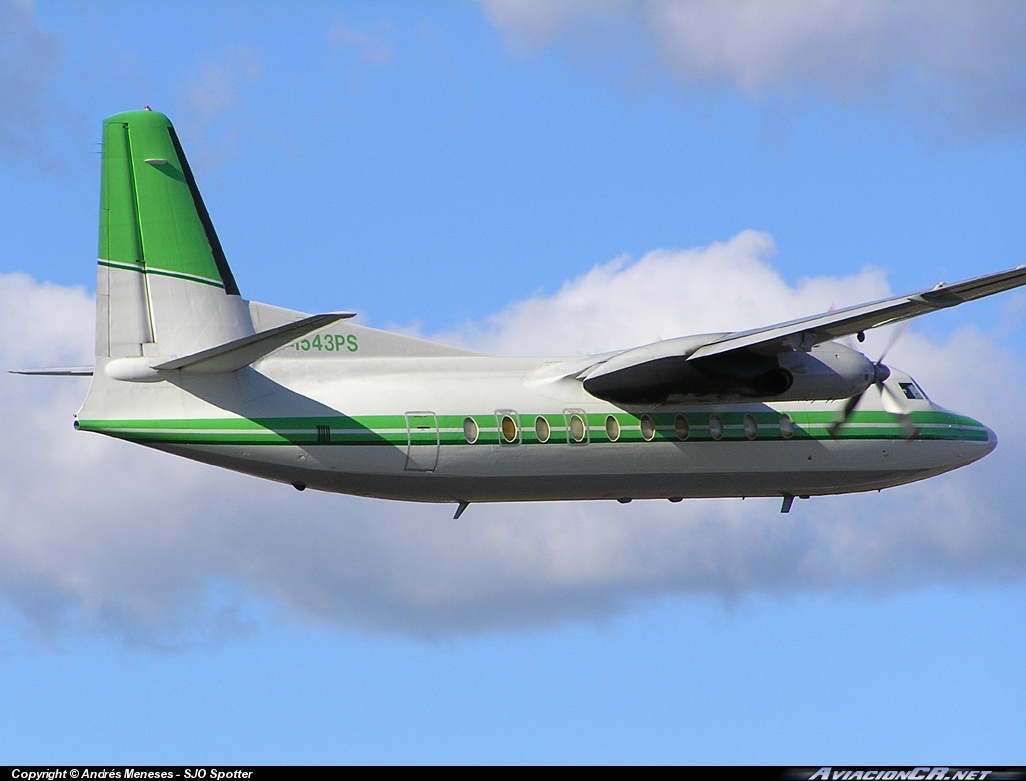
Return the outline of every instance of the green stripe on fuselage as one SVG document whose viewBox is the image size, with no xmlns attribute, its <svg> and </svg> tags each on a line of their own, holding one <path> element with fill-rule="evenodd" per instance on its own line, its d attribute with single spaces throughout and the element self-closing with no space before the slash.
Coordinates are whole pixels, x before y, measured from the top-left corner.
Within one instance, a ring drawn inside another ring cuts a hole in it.
<svg viewBox="0 0 1026 781">
<path fill-rule="evenodd" d="M 81 420 L 76 423 L 79 430 L 93 431 L 128 440 L 146 443 L 365 446 L 372 445 L 405 446 L 408 441 L 404 415 L 337 416 L 303 417 L 130 420 Z M 987 429 L 971 418 L 946 412 L 922 411 L 909 413 L 912 420 L 919 428 L 919 440 L 988 441 Z M 897 416 L 883 411 L 854 412 L 848 423 L 836 433 L 837 440 L 899 440 L 908 437 Z M 501 444 L 495 413 L 438 416 L 441 446 L 468 445 L 463 433 L 463 420 L 472 416 L 480 430 L 475 445 Z M 780 430 L 780 414 L 772 412 L 716 412 L 724 427 L 722 442 L 747 440 L 743 426 L 744 416 L 751 413 L 758 425 L 755 441 L 786 441 Z M 651 441 L 680 442 L 674 424 L 679 414 L 689 422 L 688 442 L 712 442 L 707 412 L 651 412 L 656 433 Z M 829 439 L 836 412 L 797 412 L 792 415 L 795 425 L 792 440 Z M 617 443 L 645 443 L 641 429 L 641 414 L 613 413 L 620 430 Z M 586 415 L 589 430 L 587 441 L 594 443 L 611 443 L 604 425 L 609 414 L 591 413 Z M 544 414 L 551 432 L 545 445 L 567 444 L 569 440 L 563 414 Z M 536 415 L 519 414 L 519 444 L 529 446 L 542 445 L 535 432 Z"/>
</svg>

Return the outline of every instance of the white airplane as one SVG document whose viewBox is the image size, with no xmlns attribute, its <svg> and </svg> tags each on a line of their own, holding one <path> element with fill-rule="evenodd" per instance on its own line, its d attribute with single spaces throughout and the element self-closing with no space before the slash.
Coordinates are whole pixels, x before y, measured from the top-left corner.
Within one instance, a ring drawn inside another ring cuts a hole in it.
<svg viewBox="0 0 1026 781">
<path fill-rule="evenodd" d="M 876 490 L 927 478 L 974 462 L 996 448 L 996 434 L 976 420 L 934 405 L 912 378 L 834 340 L 931 312 L 1026 284 L 1026 267 L 748 331 L 684 336 L 606 355 L 547 358 L 494 357 L 352 324 L 353 313 L 306 314 L 242 299 L 171 122 L 159 112 L 146 110 L 115 115 L 104 121 L 95 366 L 25 370 L 26 374 L 93 377 L 74 426 L 293 486 L 396 500 L 454 503 L 457 519 L 470 503 L 547 500 L 614 500 L 776 496 L 787 513 L 794 498 Z"/>
</svg>

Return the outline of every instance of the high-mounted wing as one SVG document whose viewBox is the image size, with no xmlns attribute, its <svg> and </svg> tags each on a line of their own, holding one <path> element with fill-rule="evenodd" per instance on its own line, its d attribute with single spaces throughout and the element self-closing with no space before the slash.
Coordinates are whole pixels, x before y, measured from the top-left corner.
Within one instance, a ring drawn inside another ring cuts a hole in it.
<svg viewBox="0 0 1026 781">
<path fill-rule="evenodd" d="M 628 350 L 599 360 L 576 375 L 590 394 L 620 403 L 660 403 L 672 398 L 699 397 L 713 399 L 747 398 L 786 399 L 832 399 L 853 397 L 863 392 L 880 375 L 877 367 L 861 354 L 831 340 L 909 319 L 929 312 L 1026 285 L 1026 265 L 1015 269 L 979 277 L 950 285 L 940 284 L 929 290 L 842 309 L 753 330 L 732 333 L 682 337 Z"/>
<path fill-rule="evenodd" d="M 759 354 L 768 355 L 794 350 L 807 350 L 816 344 L 916 317 L 920 315 L 1012 289 L 1026 284 L 1026 265 L 1014 269 L 982 276 L 951 285 L 939 284 L 930 290 L 855 306 L 767 327 L 729 334 L 698 349 L 690 355 L 690 359 L 698 359 L 745 348 Z"/>
</svg>

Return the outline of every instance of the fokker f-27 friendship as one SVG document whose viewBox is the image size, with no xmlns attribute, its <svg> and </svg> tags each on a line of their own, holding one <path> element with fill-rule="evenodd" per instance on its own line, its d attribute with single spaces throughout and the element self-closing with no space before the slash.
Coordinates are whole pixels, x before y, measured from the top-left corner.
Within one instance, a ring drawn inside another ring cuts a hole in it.
<svg viewBox="0 0 1026 781">
<path fill-rule="evenodd" d="M 353 313 L 307 314 L 242 299 L 172 123 L 162 113 L 148 110 L 112 115 L 103 126 L 95 366 L 28 370 L 30 374 L 92 375 L 90 390 L 75 419 L 75 428 L 124 439 L 188 458 L 295 486 L 388 499 L 457 504 L 456 518 L 474 502 L 777 496 L 787 512 L 794 498 L 875 490 L 920 480 L 975 462 L 996 447 L 995 433 L 974 419 L 936 406 L 911 377 L 836 340 L 874 329 L 1026 284 L 1026 267 L 752 330 L 684 336 L 599 356 L 542 358 L 493 357 L 350 323 Z"/>
</svg>

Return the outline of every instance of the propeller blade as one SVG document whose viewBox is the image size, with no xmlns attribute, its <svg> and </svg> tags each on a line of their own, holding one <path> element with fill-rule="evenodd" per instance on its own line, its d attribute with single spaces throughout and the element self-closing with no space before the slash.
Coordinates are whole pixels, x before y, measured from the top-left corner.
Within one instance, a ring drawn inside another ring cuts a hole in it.
<svg viewBox="0 0 1026 781">
<path fill-rule="evenodd" d="M 897 416 L 902 427 L 905 431 L 909 440 L 915 439 L 918 436 L 919 430 L 909 415 L 900 410 L 903 405 L 903 400 L 892 388 L 883 383 L 878 383 L 881 390 L 881 394 L 887 393 L 900 411 L 893 413 Z"/>
<path fill-rule="evenodd" d="M 893 331 L 890 339 L 885 348 L 880 355 L 876 363 L 878 365 L 882 364 L 883 360 L 896 343 L 907 330 L 911 322 L 910 320 L 905 320 L 898 325 Z"/>
<path fill-rule="evenodd" d="M 846 424 L 848 420 L 855 408 L 861 400 L 865 391 L 848 399 L 841 414 L 835 420 L 828 429 L 828 433 L 831 438 L 836 438 L 836 433 L 842 426 Z"/>
</svg>

